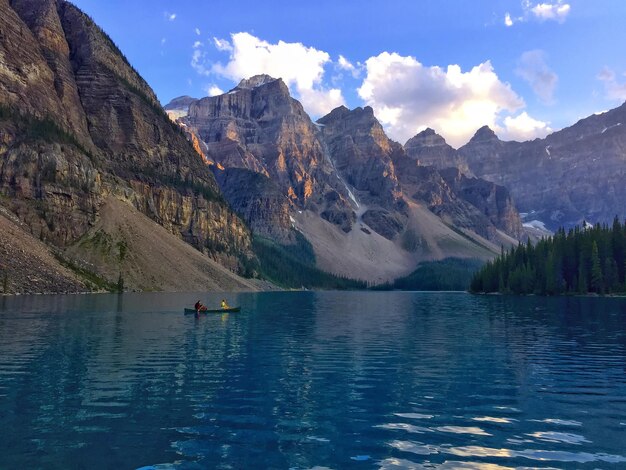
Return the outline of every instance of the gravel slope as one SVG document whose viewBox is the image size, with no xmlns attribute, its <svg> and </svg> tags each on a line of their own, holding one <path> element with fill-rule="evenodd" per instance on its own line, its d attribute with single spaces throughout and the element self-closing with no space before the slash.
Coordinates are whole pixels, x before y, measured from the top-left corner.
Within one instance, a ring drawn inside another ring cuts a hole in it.
<svg viewBox="0 0 626 470">
<path fill-rule="evenodd" d="M 65 293 L 86 291 L 87 289 L 83 282 L 71 271 L 60 264 L 46 245 L 21 228 L 11 213 L 0 207 L 0 293 L 9 294 L 42 293 Z"/>
</svg>

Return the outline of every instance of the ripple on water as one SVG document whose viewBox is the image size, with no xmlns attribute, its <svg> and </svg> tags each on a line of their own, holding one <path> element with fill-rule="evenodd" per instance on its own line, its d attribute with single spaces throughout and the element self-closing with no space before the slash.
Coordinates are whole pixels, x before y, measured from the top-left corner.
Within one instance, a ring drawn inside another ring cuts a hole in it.
<svg viewBox="0 0 626 470">
<path fill-rule="evenodd" d="M 511 418 L 493 417 L 487 416 L 483 416 L 481 417 L 472 417 L 471 420 L 479 422 L 484 422 L 502 424 L 510 424 L 516 421 L 518 420 L 516 420 Z"/>
<path fill-rule="evenodd" d="M 396 469 L 409 470 L 453 470 L 457 469 L 472 470 L 533 470 L 526 467 L 509 467 L 490 463 L 474 462 L 452 461 L 446 461 L 442 463 L 433 463 L 429 462 L 419 463 L 404 459 L 392 458 L 388 458 L 378 462 L 380 470 L 392 470 Z M 550 467 L 542 467 L 543 470 L 558 470 L 558 469 Z"/>
<path fill-rule="evenodd" d="M 552 450 L 528 449 L 519 451 L 515 450 L 500 448 L 501 449 L 478 446 L 460 446 L 462 447 L 439 448 L 443 451 L 457 456 L 470 457 L 505 457 L 510 458 L 519 457 L 539 461 L 549 461 L 562 462 L 583 463 L 600 462 L 613 463 L 622 463 L 626 462 L 626 457 L 618 455 L 614 455 L 601 453 L 575 452 Z"/>
<path fill-rule="evenodd" d="M 557 442 L 576 445 L 579 445 L 583 443 L 588 443 L 592 442 L 588 440 L 583 436 L 577 434 L 551 431 L 541 432 L 527 433 L 526 435 L 543 441 L 550 442 Z"/>
<path fill-rule="evenodd" d="M 412 419 L 430 419 L 434 418 L 434 415 L 427 414 L 413 413 L 394 413 L 395 416 L 403 418 Z"/>
<path fill-rule="evenodd" d="M 433 429 L 442 432 L 457 434 L 469 434 L 479 436 L 491 436 L 491 434 L 478 427 L 456 426 L 440 426 Z"/>
<path fill-rule="evenodd" d="M 377 425 L 373 427 L 389 430 L 401 430 L 406 431 L 410 433 L 420 434 L 433 432 L 433 430 L 429 428 L 425 427 L 417 426 L 407 423 L 386 423 L 388 424 Z"/>
<path fill-rule="evenodd" d="M 564 426 L 582 426 L 582 423 L 578 421 L 573 420 L 551 419 L 545 419 L 541 420 L 528 420 L 534 422 L 538 422 L 557 425 Z"/>
</svg>

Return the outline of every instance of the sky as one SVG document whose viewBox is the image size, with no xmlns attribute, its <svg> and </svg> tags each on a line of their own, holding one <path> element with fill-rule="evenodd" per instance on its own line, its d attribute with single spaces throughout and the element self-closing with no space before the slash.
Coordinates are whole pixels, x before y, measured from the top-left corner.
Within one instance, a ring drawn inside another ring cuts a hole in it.
<svg viewBox="0 0 626 470">
<path fill-rule="evenodd" d="M 131 63 L 150 84 L 163 104 L 178 96 L 188 95 L 199 98 L 229 91 L 242 79 L 262 73 L 283 79 L 314 120 L 342 104 L 351 109 L 369 105 L 391 138 L 401 143 L 430 126 L 456 148 L 467 142 L 478 128 L 488 124 L 503 140 L 529 140 L 573 124 L 581 118 L 619 106 L 626 100 L 626 0 L 274 0 L 270 2 L 244 0 L 72 0 L 109 34 Z"/>
</svg>

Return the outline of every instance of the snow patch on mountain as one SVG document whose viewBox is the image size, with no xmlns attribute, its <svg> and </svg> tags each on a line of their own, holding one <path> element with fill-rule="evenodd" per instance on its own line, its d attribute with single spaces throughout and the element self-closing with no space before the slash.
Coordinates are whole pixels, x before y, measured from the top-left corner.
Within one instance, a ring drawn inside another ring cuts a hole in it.
<svg viewBox="0 0 626 470">
<path fill-rule="evenodd" d="M 541 230 L 546 232 L 550 232 L 549 231 L 545 225 L 545 223 L 539 220 L 533 220 L 531 221 L 522 223 L 523 227 L 527 228 L 531 228 Z"/>
</svg>

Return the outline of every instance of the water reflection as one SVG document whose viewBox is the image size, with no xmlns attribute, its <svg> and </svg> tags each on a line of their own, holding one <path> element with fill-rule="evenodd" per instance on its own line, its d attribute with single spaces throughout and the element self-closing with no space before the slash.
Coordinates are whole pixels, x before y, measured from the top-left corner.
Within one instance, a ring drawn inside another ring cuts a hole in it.
<svg viewBox="0 0 626 470">
<path fill-rule="evenodd" d="M 626 419 L 626 304 L 618 299 L 473 297 L 463 294 L 288 292 L 232 295 L 228 302 L 243 306 L 240 314 L 183 315 L 182 308 L 201 298 L 206 305 L 217 305 L 224 294 L 141 294 L 4 298 L 0 315 L 0 426 L 13 431 L 4 438 L 0 468 L 50 467 L 73 468 L 92 461 L 112 468 L 373 468 L 500 468 L 622 465 L 626 463 L 623 436 Z"/>
</svg>

